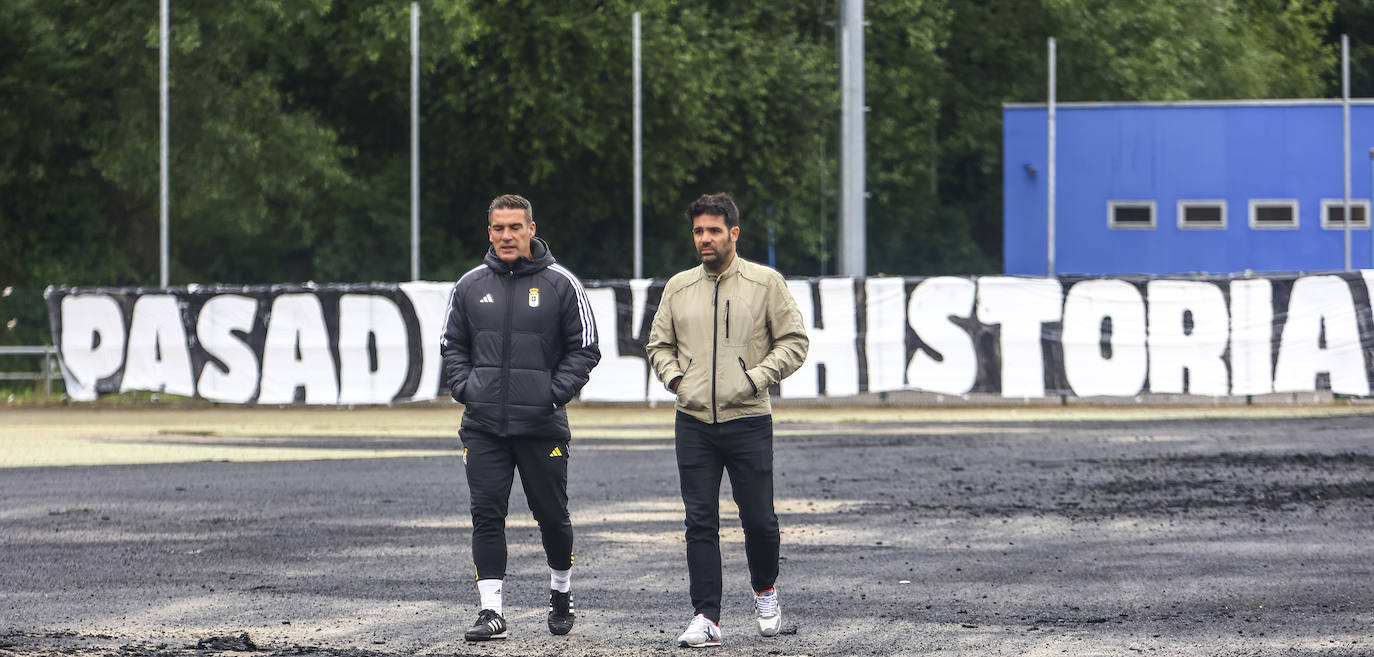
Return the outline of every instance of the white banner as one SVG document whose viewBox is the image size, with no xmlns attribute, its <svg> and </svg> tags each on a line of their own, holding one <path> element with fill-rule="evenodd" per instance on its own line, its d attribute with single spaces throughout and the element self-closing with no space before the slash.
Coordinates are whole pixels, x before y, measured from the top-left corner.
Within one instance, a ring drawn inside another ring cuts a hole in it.
<svg viewBox="0 0 1374 657">
<path fill-rule="evenodd" d="M 806 363 L 774 391 L 786 398 L 843 397 L 871 391 L 918 390 L 947 394 L 992 393 L 1019 399 L 1058 395 L 1129 397 L 1146 393 L 1217 396 L 1329 390 L 1340 395 L 1369 396 L 1374 360 L 1374 331 L 1368 294 L 1374 271 L 1290 276 L 1163 278 L 900 277 L 794 279 L 787 282 L 809 327 L 811 346 Z M 151 390 L 230 403 L 346 405 L 420 401 L 442 397 L 438 343 L 451 282 L 403 284 L 173 288 L 167 290 L 51 288 L 45 293 L 69 396 L 80 401 L 129 390 Z M 582 400 L 629 402 L 672 400 L 646 367 L 644 344 L 664 280 L 618 280 L 586 284 L 600 333 L 602 358 L 581 395 Z"/>
</svg>

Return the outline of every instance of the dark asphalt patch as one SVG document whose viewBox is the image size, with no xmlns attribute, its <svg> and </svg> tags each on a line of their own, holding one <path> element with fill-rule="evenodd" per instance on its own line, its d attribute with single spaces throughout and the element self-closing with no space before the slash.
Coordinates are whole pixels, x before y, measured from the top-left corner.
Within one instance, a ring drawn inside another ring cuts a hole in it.
<svg viewBox="0 0 1374 657">
<path fill-rule="evenodd" d="M 902 655 L 1151 654 L 1196 657 L 1283 654 L 1368 655 L 1374 633 L 1374 593 L 1367 545 L 1374 544 L 1374 447 L 1367 416 L 1253 421 L 842 424 L 787 427 L 819 433 L 777 435 L 774 471 L 783 533 L 781 590 L 791 633 L 767 641 L 751 633 L 752 609 L 742 545 L 726 482 L 722 502 L 726 645 L 714 655 Z M 331 460 L 12 469 L 0 471 L 0 582 L 0 652 L 20 657 L 57 654 L 162 657 L 221 655 L 364 657 L 471 654 L 460 633 L 476 611 L 466 528 L 467 499 L 459 457 Z M 578 627 L 570 637 L 550 637 L 545 627 L 548 576 L 519 485 L 510 500 L 507 603 L 512 638 L 479 654 L 632 657 L 679 653 L 671 642 L 690 617 L 675 464 L 664 439 L 580 436 L 574 439 L 569 481 L 577 544 Z M 267 437 L 273 444 L 394 450 L 393 439 Z M 452 438 L 400 439 L 412 449 L 457 444 Z M 205 644 L 201 640 L 246 636 L 254 644 Z M 203 435 L 184 442 L 201 444 L 225 439 Z"/>
</svg>

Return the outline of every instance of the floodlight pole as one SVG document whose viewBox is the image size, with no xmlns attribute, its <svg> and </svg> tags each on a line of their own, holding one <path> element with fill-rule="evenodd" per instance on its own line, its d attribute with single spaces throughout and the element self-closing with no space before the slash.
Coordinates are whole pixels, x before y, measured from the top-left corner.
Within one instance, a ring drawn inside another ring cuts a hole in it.
<svg viewBox="0 0 1374 657">
<path fill-rule="evenodd" d="M 1048 115 L 1047 210 L 1047 275 L 1053 278 L 1056 274 L 1056 159 L 1056 40 L 1051 36 L 1048 40 Z"/>
<path fill-rule="evenodd" d="M 1342 34 L 1342 98 L 1343 120 L 1343 161 L 1344 183 L 1344 267 L 1346 271 L 1350 271 L 1352 267 L 1351 242 L 1352 238 L 1351 229 L 1351 161 L 1349 63 L 1349 40 L 1348 35 Z"/>
<path fill-rule="evenodd" d="M 842 0 L 840 21 L 841 79 L 841 215 L 839 236 L 840 274 L 857 278 L 866 277 L 866 196 L 865 163 L 865 115 L 866 111 L 864 85 L 864 0 Z"/>
<path fill-rule="evenodd" d="M 637 279 L 643 276 L 643 258 L 642 243 L 643 239 L 642 184 L 643 171 L 642 160 L 642 113 L 641 50 L 641 21 L 639 12 L 634 12 L 632 21 L 633 97 L 633 238 L 633 277 Z"/>
<path fill-rule="evenodd" d="M 159 240 L 159 258 L 160 287 L 165 288 L 169 285 L 169 205 L 168 182 L 168 133 L 169 105 L 168 80 L 169 46 L 169 0 L 160 0 L 160 17 L 159 40 L 160 45 L 159 70 L 160 103 L 159 110 L 160 134 L 160 177 L 159 210 L 160 227 Z"/>
<path fill-rule="evenodd" d="M 419 2 L 411 2 L 411 195 L 411 281 L 418 281 L 420 277 L 420 216 L 419 195 L 420 191 L 419 150 L 419 132 L 420 128 L 419 105 L 419 52 L 420 46 L 419 23 Z"/>
</svg>

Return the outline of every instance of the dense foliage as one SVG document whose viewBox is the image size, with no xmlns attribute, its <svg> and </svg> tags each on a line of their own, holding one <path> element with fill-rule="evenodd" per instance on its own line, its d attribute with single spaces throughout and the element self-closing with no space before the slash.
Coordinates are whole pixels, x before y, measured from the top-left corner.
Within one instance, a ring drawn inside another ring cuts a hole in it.
<svg viewBox="0 0 1374 657">
<path fill-rule="evenodd" d="M 449 280 L 477 262 L 485 249 L 485 204 L 498 193 L 519 192 L 534 200 L 537 225 L 560 259 L 587 278 L 628 278 L 633 273 L 631 14 L 642 12 L 643 30 L 645 275 L 663 277 L 693 262 L 682 207 L 701 192 L 729 190 L 744 209 L 743 253 L 766 261 L 768 228 L 775 237 L 777 264 L 789 276 L 836 273 L 839 99 L 835 40 L 836 0 L 782 0 L 768 3 L 656 0 L 496 1 L 426 0 L 422 3 L 421 112 L 422 279 Z M 1002 103 L 1044 101 L 1047 36 L 1058 38 L 1061 101 L 1339 96 L 1339 34 L 1374 24 L 1374 10 L 1354 0 L 1041 0 L 890 0 L 866 5 L 867 162 L 870 273 L 995 273 L 1001 262 L 1000 123 Z M 410 273 L 410 2 L 242 0 L 230 3 L 173 2 L 171 6 L 171 284 L 402 280 Z M 0 300 L 1 344 L 49 342 L 39 296 L 44 285 L 156 285 L 158 281 L 158 2 L 126 0 L 92 3 L 8 0 L 0 5 L 0 288 L 15 288 Z M 1374 44 L 1354 43 L 1354 93 L 1374 96 Z"/>
</svg>

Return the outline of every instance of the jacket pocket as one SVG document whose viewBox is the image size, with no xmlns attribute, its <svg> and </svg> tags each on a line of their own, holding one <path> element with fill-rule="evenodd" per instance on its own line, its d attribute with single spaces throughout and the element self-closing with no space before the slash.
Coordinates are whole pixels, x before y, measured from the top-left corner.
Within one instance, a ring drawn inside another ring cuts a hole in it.
<svg viewBox="0 0 1374 657">
<path fill-rule="evenodd" d="M 517 369 L 511 368 L 508 378 L 510 388 L 505 401 L 509 407 L 526 407 L 521 412 L 532 417 L 542 417 L 550 415 L 556 410 L 556 402 L 554 398 L 551 377 L 547 371 L 528 369 Z"/>
<path fill-rule="evenodd" d="M 719 373 L 719 379 L 717 383 L 717 392 L 718 398 L 726 408 L 736 408 L 752 405 L 758 397 L 758 388 L 749 377 L 747 373 L 747 366 L 742 356 L 737 356 L 734 363 L 723 365 Z"/>
<path fill-rule="evenodd" d="M 744 347 L 759 336 L 767 334 L 766 326 L 756 323 L 765 316 L 761 314 L 756 315 L 755 309 L 751 308 L 748 300 L 738 296 L 723 312 L 721 340 L 721 344 L 728 347 Z"/>
<path fill-rule="evenodd" d="M 704 410 L 710 408 L 710 388 L 711 384 L 709 372 L 705 373 L 700 372 L 701 367 L 695 365 L 695 359 L 690 359 L 684 371 L 677 389 L 678 403 L 686 410 Z"/>
<path fill-rule="evenodd" d="M 759 388 L 748 375 L 748 369 L 742 357 L 736 359 L 737 360 L 744 376 L 752 392 L 753 396 L 757 397 L 759 393 Z"/>
<path fill-rule="evenodd" d="M 450 391 L 452 400 L 459 403 L 464 403 L 463 395 L 466 384 L 466 379 L 464 382 L 452 386 Z"/>
</svg>

